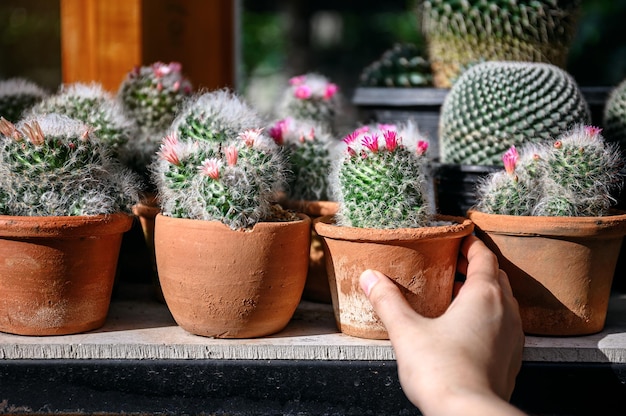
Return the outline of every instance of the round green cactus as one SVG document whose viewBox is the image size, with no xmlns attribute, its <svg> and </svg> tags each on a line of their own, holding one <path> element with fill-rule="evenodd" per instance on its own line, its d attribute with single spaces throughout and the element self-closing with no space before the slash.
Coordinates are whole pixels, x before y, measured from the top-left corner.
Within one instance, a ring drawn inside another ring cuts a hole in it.
<svg viewBox="0 0 626 416">
<path fill-rule="evenodd" d="M 405 136 L 395 126 L 383 125 L 378 128 L 367 126 L 356 130 L 345 137 L 346 150 L 331 173 L 331 186 L 339 207 L 335 217 L 337 225 L 364 228 L 382 228 L 386 229 L 422 227 L 428 225 L 432 217 L 426 189 L 426 168 L 428 160 L 425 154 L 428 144 L 418 136 Z"/>
<path fill-rule="evenodd" d="M 519 155 L 513 146 L 503 157 L 505 171 L 491 174 L 478 186 L 477 207 L 482 212 L 509 215 L 562 216 L 598 216 L 607 215 L 612 205 L 616 202 L 613 196 L 615 191 L 621 189 L 623 178 L 621 171 L 624 163 L 615 144 L 605 142 L 599 128 L 579 125 L 562 134 L 555 140 L 534 144 L 525 145 Z"/>
<path fill-rule="evenodd" d="M 361 86 L 370 87 L 411 87 L 432 86 L 432 73 L 430 67 L 430 63 L 424 56 L 426 55 L 414 44 L 408 43 L 394 45 L 391 49 L 384 52 L 380 58 L 369 65 L 363 70 L 360 76 L 359 82 Z"/>
<path fill-rule="evenodd" d="M 19 77 L 0 81 L 0 115 L 6 119 L 13 122 L 17 122 L 22 118 L 23 114 L 38 102 L 48 96 L 48 92 L 32 81 Z"/>
<path fill-rule="evenodd" d="M 427 42 L 429 58 L 435 73 L 435 86 L 448 89 L 461 72 L 473 64 L 484 61 L 499 60 L 537 62 L 549 63 L 564 68 L 571 43 L 576 32 L 580 11 L 581 0 L 421 0 L 418 6 L 418 17 L 421 29 Z"/>
<path fill-rule="evenodd" d="M 626 79 L 613 88 L 606 102 L 603 115 L 604 135 L 608 141 L 618 143 L 624 153 L 626 151 Z"/>
<path fill-rule="evenodd" d="M 137 178 L 111 157 L 108 146 L 98 139 L 91 127 L 78 120 L 57 114 L 27 116 L 15 125 L 5 119 L 0 119 L 0 213 L 5 215 L 28 216 L 64 216 L 110 214 L 118 212 L 130 212 L 131 207 L 138 199 Z"/>
<path fill-rule="evenodd" d="M 506 62 L 495 61 L 478 64 L 464 72 L 448 93 L 441 108 L 439 131 L 441 162 L 469 165 L 502 165 L 500 157 L 512 145 L 519 146 L 527 142 L 539 142 L 555 136 L 577 124 L 590 122 L 591 117 L 588 105 L 574 79 L 565 71 L 551 64 L 524 62 Z"/>
</svg>

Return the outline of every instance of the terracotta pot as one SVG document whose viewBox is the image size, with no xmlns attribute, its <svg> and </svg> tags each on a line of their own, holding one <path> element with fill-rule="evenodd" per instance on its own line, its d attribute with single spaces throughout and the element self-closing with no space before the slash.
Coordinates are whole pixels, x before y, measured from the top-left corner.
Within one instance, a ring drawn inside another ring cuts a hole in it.
<svg viewBox="0 0 626 416">
<path fill-rule="evenodd" d="M 433 317 L 441 315 L 451 302 L 457 260 L 461 239 L 472 233 L 473 225 L 468 219 L 460 217 L 438 216 L 438 220 L 451 222 L 445 225 L 410 229 L 371 229 L 335 226 L 332 216 L 324 216 L 314 220 L 314 228 L 323 240 L 336 323 L 341 332 L 358 337 L 374 339 L 388 339 L 387 331 L 359 286 L 358 280 L 361 272 L 367 269 L 376 269 L 391 277 L 399 287 L 414 309 L 424 316 Z"/>
<path fill-rule="evenodd" d="M 315 302 L 331 304 L 332 300 L 322 241 L 313 228 L 311 228 L 311 240 L 309 266 L 303 295 L 303 299 Z M 321 216 L 328 215 L 334 215 L 337 211 L 339 203 L 331 201 L 283 200 L 281 203 L 285 208 L 304 213 L 313 220 Z"/>
<path fill-rule="evenodd" d="M 514 294 L 519 304 L 524 330 L 527 334 L 536 335 L 573 336 L 596 333 L 604 328 L 614 272 L 623 238 L 626 233 L 626 213 L 621 213 L 604 217 L 530 217 L 487 214 L 472 210 L 467 213 L 476 226 L 476 233 L 498 256 L 500 267 L 508 274 Z"/>
<path fill-rule="evenodd" d="M 0 216 L 0 298 L 0 331 L 22 335 L 63 335 L 83 332 L 99 328 L 105 323 L 110 302 L 122 236 L 132 226 L 132 216 L 124 214 L 115 214 L 110 216 L 33 217 Z"/>
<path fill-rule="evenodd" d="M 173 218 L 157 214 L 155 226 L 155 250 L 159 277 L 166 304 L 178 325 L 192 334 L 220 338 L 248 338 L 265 336 L 281 331 L 288 323 L 301 299 L 307 272 L 310 241 L 310 218 L 302 213 L 298 221 L 258 223 L 251 231 L 234 231 L 220 222 Z"/>
<path fill-rule="evenodd" d="M 150 279 L 154 287 L 155 296 L 159 301 L 164 302 L 164 300 L 158 277 L 155 254 L 154 241 L 155 217 L 161 211 L 155 196 L 152 194 L 147 196 L 133 206 L 132 210 L 139 222 L 143 237 L 143 242 L 147 250 L 148 262 Z"/>
</svg>

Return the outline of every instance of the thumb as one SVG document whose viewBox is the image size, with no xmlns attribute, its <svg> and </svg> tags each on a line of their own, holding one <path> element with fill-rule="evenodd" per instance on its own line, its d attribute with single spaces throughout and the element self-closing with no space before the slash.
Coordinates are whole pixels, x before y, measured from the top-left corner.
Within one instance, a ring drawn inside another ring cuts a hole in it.
<svg viewBox="0 0 626 416">
<path fill-rule="evenodd" d="M 390 334 L 397 331 L 401 331 L 409 325 L 415 325 L 415 320 L 421 317 L 410 305 L 397 286 L 385 275 L 379 271 L 367 269 L 361 274 L 359 282 L 361 288 L 365 293 L 371 303 L 374 310 Z"/>
</svg>

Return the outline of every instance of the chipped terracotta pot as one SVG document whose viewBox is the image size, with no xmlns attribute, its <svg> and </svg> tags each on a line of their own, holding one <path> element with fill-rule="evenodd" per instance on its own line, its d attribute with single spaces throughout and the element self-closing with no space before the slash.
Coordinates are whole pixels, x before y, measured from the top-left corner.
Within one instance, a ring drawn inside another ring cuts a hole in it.
<svg viewBox="0 0 626 416">
<path fill-rule="evenodd" d="M 307 277 L 303 294 L 303 299 L 316 302 L 330 304 L 332 303 L 332 299 L 321 238 L 317 234 L 313 228 L 311 228 L 311 240 L 309 266 Z M 337 211 L 339 203 L 331 201 L 285 200 L 280 202 L 285 208 L 304 213 L 313 220 L 321 216 L 330 215 L 334 215 Z"/>
<path fill-rule="evenodd" d="M 451 222 L 445 225 L 407 229 L 374 229 L 334 226 L 333 216 L 324 216 L 314 220 L 314 229 L 323 240 L 336 323 L 341 332 L 353 336 L 372 339 L 388 339 L 388 333 L 359 286 L 358 280 L 361 272 L 367 269 L 376 269 L 388 275 L 399 287 L 413 308 L 422 315 L 429 317 L 437 317 L 447 309 L 451 301 L 457 261 L 461 240 L 473 231 L 472 221 L 462 217 L 438 216 L 437 220 Z"/>
<path fill-rule="evenodd" d="M 158 213 L 155 224 L 155 250 L 158 273 L 165 301 L 177 324 L 188 332 L 197 335 L 220 338 L 249 338 L 265 336 L 281 331 L 287 325 L 300 302 L 307 274 L 310 239 L 310 217 L 299 213 L 300 220 L 280 222 L 263 222 L 256 224 L 252 230 L 235 231 L 220 222 L 173 218 Z"/>
<path fill-rule="evenodd" d="M 74 334 L 96 329 L 103 325 L 107 316 L 112 293 L 122 236 L 131 226 L 133 218 L 126 214 L 115 214 L 106 216 L 40 217 L 0 216 L 0 298 L 0 331 L 14 334 L 39 336 Z"/>
<path fill-rule="evenodd" d="M 604 328 L 614 273 L 623 238 L 626 233 L 626 213 L 621 212 L 617 214 L 603 217 L 538 217 L 495 215 L 470 210 L 467 215 L 475 223 L 476 233 L 498 257 L 501 268 L 508 274 L 514 294 L 519 304 L 524 332 L 530 335 L 559 336 L 572 336 L 596 333 Z"/>
</svg>

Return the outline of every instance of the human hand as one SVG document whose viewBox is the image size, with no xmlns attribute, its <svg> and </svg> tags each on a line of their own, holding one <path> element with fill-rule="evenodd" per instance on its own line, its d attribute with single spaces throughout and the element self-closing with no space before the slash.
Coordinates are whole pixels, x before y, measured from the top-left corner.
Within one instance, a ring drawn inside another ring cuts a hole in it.
<svg viewBox="0 0 626 416">
<path fill-rule="evenodd" d="M 466 275 L 466 280 L 446 312 L 438 318 L 425 318 L 412 309 L 395 284 L 382 273 L 370 270 L 363 272 L 360 278 L 361 286 L 387 330 L 396 355 L 400 382 L 408 398 L 426 415 L 453 414 L 501 414 L 522 415 L 520 411 L 508 403 L 514 388 L 516 376 L 520 370 L 524 339 L 517 301 L 513 296 L 507 276 L 499 267 L 495 256 L 476 236 L 468 236 L 462 242 L 458 264 L 458 271 Z"/>
</svg>

